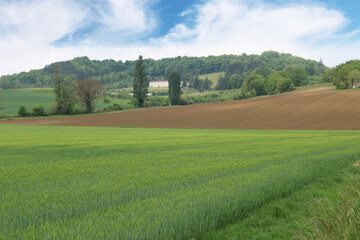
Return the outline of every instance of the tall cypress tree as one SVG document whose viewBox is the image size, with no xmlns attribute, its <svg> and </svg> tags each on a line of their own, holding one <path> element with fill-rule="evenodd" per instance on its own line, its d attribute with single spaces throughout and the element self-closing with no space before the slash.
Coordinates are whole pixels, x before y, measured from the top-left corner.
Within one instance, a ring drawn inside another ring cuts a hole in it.
<svg viewBox="0 0 360 240">
<path fill-rule="evenodd" d="M 146 74 L 145 65 L 142 57 L 141 54 L 136 62 L 134 77 L 133 82 L 134 94 L 134 98 L 136 98 L 138 102 L 139 107 L 142 107 L 145 101 L 148 91 L 148 83 L 146 78 Z"/>
<path fill-rule="evenodd" d="M 169 99 L 172 105 L 178 105 L 180 102 L 181 86 L 181 77 L 179 72 L 178 71 L 174 71 L 170 73 L 169 80 Z"/>
</svg>

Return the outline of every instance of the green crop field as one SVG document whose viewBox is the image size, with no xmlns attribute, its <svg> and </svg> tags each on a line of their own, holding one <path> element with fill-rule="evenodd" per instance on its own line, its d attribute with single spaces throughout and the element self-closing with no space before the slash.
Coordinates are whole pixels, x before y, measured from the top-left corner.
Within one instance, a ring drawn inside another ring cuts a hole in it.
<svg viewBox="0 0 360 240">
<path fill-rule="evenodd" d="M 341 171 L 351 165 L 359 156 L 360 135 L 358 131 L 299 131 L 191 130 L 124 128 L 104 128 L 0 125 L 0 239 L 185 239 L 198 238 L 207 232 L 221 228 L 248 215 L 264 204 L 286 196 L 290 193 L 316 182 L 320 178 Z"/>
<path fill-rule="evenodd" d="M 222 76 L 224 77 L 225 76 L 225 72 L 217 72 L 219 73 L 214 73 L 201 75 L 200 74 L 199 79 L 205 79 L 207 76 L 209 80 L 212 81 L 212 85 L 211 88 L 215 88 L 215 87 L 218 83 L 219 78 Z"/>
<path fill-rule="evenodd" d="M 43 106 L 48 113 L 50 107 L 54 102 L 54 94 L 52 88 L 28 88 L 30 89 L 25 89 L 7 90 L 3 91 L 2 102 L 2 109 L 0 109 L 0 113 L 3 113 L 10 116 L 17 115 L 18 110 L 20 105 L 24 105 L 29 113 L 33 105 L 39 104 Z M 101 100 L 96 101 L 96 110 L 101 109 L 105 107 L 114 103 L 117 103 L 121 105 L 125 105 L 128 101 L 115 98 L 111 98 L 112 103 L 106 104 Z"/>
</svg>

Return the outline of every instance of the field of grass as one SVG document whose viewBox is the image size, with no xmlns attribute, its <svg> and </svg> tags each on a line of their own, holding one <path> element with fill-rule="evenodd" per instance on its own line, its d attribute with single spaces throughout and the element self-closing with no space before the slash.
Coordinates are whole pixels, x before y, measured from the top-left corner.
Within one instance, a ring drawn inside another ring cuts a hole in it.
<svg viewBox="0 0 360 240">
<path fill-rule="evenodd" d="M 29 113 L 33 106 L 39 104 L 44 106 L 46 112 L 48 112 L 51 106 L 54 102 L 54 94 L 52 88 L 29 88 L 27 89 L 23 89 L 9 90 L 3 91 L 2 107 L 3 107 L 0 111 L 5 114 L 10 116 L 17 115 L 18 110 L 20 105 L 24 105 Z M 128 101 L 115 98 L 112 98 L 112 103 L 106 105 L 101 99 L 96 102 L 96 110 L 101 109 L 115 102 L 121 105 L 125 105 Z"/>
<path fill-rule="evenodd" d="M 186 239 L 206 237 L 207 232 L 226 228 L 230 224 L 249 217 L 264 205 L 283 198 L 324 178 L 331 177 L 348 167 L 359 158 L 360 135 L 358 131 L 303 131 L 213 130 L 149 129 L 135 128 L 104 128 L 0 125 L 2 140 L 0 144 L 0 239 Z"/>
<path fill-rule="evenodd" d="M 201 75 L 200 74 L 199 79 L 205 79 L 207 77 L 211 82 L 212 80 L 212 84 L 211 88 L 215 88 L 215 87 L 218 83 L 219 78 L 222 76 L 224 77 L 225 76 L 225 72 L 217 72 L 219 73 L 214 73 Z"/>
</svg>

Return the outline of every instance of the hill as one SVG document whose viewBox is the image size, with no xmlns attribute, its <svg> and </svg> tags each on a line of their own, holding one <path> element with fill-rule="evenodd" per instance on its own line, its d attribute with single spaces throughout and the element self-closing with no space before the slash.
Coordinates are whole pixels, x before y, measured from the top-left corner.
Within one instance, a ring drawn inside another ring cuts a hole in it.
<svg viewBox="0 0 360 240">
<path fill-rule="evenodd" d="M 360 111 L 360 96 L 359 91 L 334 91 L 327 87 L 323 87 L 266 97 L 243 100 L 182 106 L 162 108 L 145 109 L 107 114 L 56 118 L 32 119 L 0 121 L 3 124 L 57 125 L 74 126 L 92 126 L 115 127 L 123 126 L 134 127 L 159 128 L 208 129 L 275 129 L 340 130 L 360 130 Z"/>
<path fill-rule="evenodd" d="M 146 69 L 149 81 L 156 80 L 167 79 L 171 71 L 176 70 L 180 72 L 183 81 L 191 83 L 194 77 L 201 75 L 221 72 L 225 72 L 224 78 L 229 78 L 234 74 L 240 75 L 243 81 L 257 68 L 265 67 L 273 71 L 279 71 L 284 69 L 289 66 L 296 66 L 305 69 L 311 79 L 321 79 L 326 67 L 320 62 L 312 60 L 308 60 L 288 54 L 269 51 L 258 55 L 230 55 L 199 57 L 185 57 L 166 58 L 159 60 L 149 59 L 145 59 Z M 122 88 L 131 86 L 135 65 L 135 61 L 125 61 L 105 60 L 101 61 L 95 60 L 91 60 L 87 57 L 80 57 L 67 61 L 59 62 L 62 72 L 64 78 L 68 77 L 75 80 L 77 79 L 92 78 L 101 82 L 109 88 Z M 53 75 L 55 62 L 41 69 L 10 75 L 0 77 L 0 85 L 3 89 L 16 88 L 43 87 L 53 87 Z"/>
</svg>

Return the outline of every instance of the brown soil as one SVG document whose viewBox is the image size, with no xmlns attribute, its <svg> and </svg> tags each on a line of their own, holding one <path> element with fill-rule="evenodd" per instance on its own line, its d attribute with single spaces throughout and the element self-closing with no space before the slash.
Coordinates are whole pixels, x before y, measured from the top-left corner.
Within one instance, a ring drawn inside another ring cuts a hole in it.
<svg viewBox="0 0 360 240">
<path fill-rule="evenodd" d="M 317 88 L 278 95 L 274 96 L 244 100 L 221 102 L 162 108 L 143 109 L 130 111 L 106 114 L 68 117 L 35 119 L 9 120 L 1 120 L 0 124 L 42 125 L 85 126 L 117 127 L 121 126 L 155 128 L 178 128 L 201 129 L 302 129 L 316 130 L 360 130 L 360 91 L 329 91 L 329 88 Z"/>
</svg>

